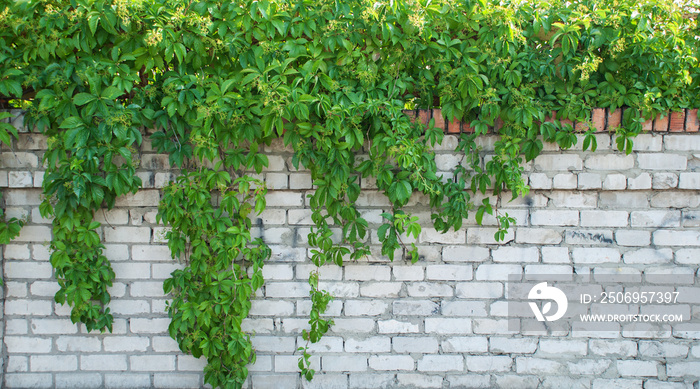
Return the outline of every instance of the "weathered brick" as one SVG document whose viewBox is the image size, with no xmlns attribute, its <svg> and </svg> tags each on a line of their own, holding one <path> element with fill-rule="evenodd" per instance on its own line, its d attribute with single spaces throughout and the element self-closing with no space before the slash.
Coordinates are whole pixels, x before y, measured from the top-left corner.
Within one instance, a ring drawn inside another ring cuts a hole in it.
<svg viewBox="0 0 700 389">
<path fill-rule="evenodd" d="M 565 242 L 570 245 L 592 245 L 609 244 L 613 243 L 613 232 L 610 230 L 570 230 L 565 232 Z"/>
<path fill-rule="evenodd" d="M 348 280 L 367 281 L 371 280 L 378 281 L 389 281 L 391 277 L 391 269 L 385 266 L 365 265 L 345 265 L 345 279 Z"/>
<path fill-rule="evenodd" d="M 610 248 L 574 248 L 572 252 L 573 261 L 577 264 L 613 263 L 617 263 L 620 262 L 620 253 L 618 249 Z"/>
<path fill-rule="evenodd" d="M 579 212 L 572 210 L 537 210 L 532 212 L 531 217 L 531 223 L 534 225 L 557 226 L 577 226 L 579 222 Z"/>
<path fill-rule="evenodd" d="M 645 357 L 654 358 L 687 358 L 689 349 L 688 345 L 682 344 L 676 344 L 663 341 L 639 341 L 639 354 Z"/>
<path fill-rule="evenodd" d="M 130 328 L 131 332 L 136 333 L 154 334 L 163 333 L 167 332 L 168 327 L 170 323 L 170 319 L 166 318 L 154 318 L 150 319 L 146 318 L 131 318 L 130 321 Z"/>
<path fill-rule="evenodd" d="M 372 369 L 381 371 L 402 370 L 413 370 L 415 365 L 413 357 L 405 355 L 377 355 L 369 357 L 369 365 Z"/>
<path fill-rule="evenodd" d="M 371 316 L 384 314 L 388 309 L 388 302 L 380 300 L 347 300 L 345 303 L 345 312 L 344 312 L 346 316 L 362 316 L 366 315 Z"/>
<path fill-rule="evenodd" d="M 146 337 L 130 336 L 116 336 L 112 337 L 106 337 L 103 342 L 105 351 L 110 352 L 127 352 L 131 351 L 146 352 L 150 344 L 150 339 Z"/>
<path fill-rule="evenodd" d="M 492 251 L 493 261 L 496 262 L 507 262 L 524 263 L 539 262 L 539 250 L 535 247 L 512 247 L 500 247 Z"/>
<path fill-rule="evenodd" d="M 607 356 L 635 357 L 637 354 L 637 343 L 630 340 L 607 340 L 591 339 L 589 342 L 589 348 L 592 354 L 596 355 Z"/>
<path fill-rule="evenodd" d="M 495 376 L 496 388 L 534 388 L 539 386 L 540 380 L 535 376 L 508 375 L 501 375 Z"/>
<path fill-rule="evenodd" d="M 650 134 L 640 134 L 633 138 L 633 151 L 662 151 L 663 143 L 663 137 L 658 134 Z"/>
<path fill-rule="evenodd" d="M 578 155 L 572 154 L 541 154 L 534 159 L 534 166 L 536 170 L 549 172 L 550 171 L 575 170 L 582 170 L 583 166 L 583 161 Z"/>
<path fill-rule="evenodd" d="M 451 337 L 444 340 L 440 343 L 444 352 L 453 353 L 485 353 L 488 349 L 488 340 L 484 337 L 471 336 L 469 337 L 462 336 L 460 337 Z"/>
<path fill-rule="evenodd" d="M 303 205 L 303 200 L 302 193 L 291 191 L 272 190 L 274 191 L 268 191 L 266 197 L 266 202 L 268 207 L 297 207 Z"/>
<path fill-rule="evenodd" d="M 690 172 L 681 172 L 679 178 L 679 183 L 678 188 L 683 189 L 700 189 L 700 173 Z"/>
<path fill-rule="evenodd" d="M 81 336 L 59 336 L 56 340 L 56 346 L 59 352 L 99 352 L 102 348 L 102 342 L 97 338 Z"/>
<path fill-rule="evenodd" d="M 694 134 L 690 135 L 668 135 L 664 136 L 664 140 L 665 150 L 672 151 L 695 151 L 700 149 L 700 139 Z"/>
<path fill-rule="evenodd" d="M 541 247 L 542 262 L 547 263 L 570 263 L 569 252 L 567 247 Z"/>
<path fill-rule="evenodd" d="M 656 194 L 651 199 L 651 206 L 658 208 L 695 208 L 700 206 L 700 198 L 695 193 L 683 192 L 665 192 Z"/>
<path fill-rule="evenodd" d="M 395 337 L 392 339 L 393 351 L 399 353 L 436 353 L 438 350 L 438 340 L 434 337 Z"/>
<path fill-rule="evenodd" d="M 465 241 L 465 233 L 463 230 L 453 231 L 449 231 L 445 233 L 439 232 L 433 228 L 423 228 L 420 235 L 420 241 L 423 243 L 430 243 L 453 244 L 463 244 Z"/>
<path fill-rule="evenodd" d="M 160 199 L 160 195 L 159 190 L 149 189 L 142 189 L 135 193 L 130 193 L 123 196 L 118 197 L 115 202 L 115 207 L 154 207 L 158 206 Z"/>
<path fill-rule="evenodd" d="M 569 173 L 562 173 L 556 174 L 553 178 L 553 189 L 576 189 L 578 184 L 577 181 L 577 175 Z"/>
<path fill-rule="evenodd" d="M 264 352 L 268 352 L 272 351 L 279 352 L 291 352 L 295 350 L 296 339 L 293 337 L 286 337 L 264 336 L 257 336 L 252 338 L 253 346 L 258 350 Z"/>
<path fill-rule="evenodd" d="M 471 334 L 471 320 L 464 318 L 438 318 L 430 317 L 425 319 L 425 333 L 448 334 Z"/>
<path fill-rule="evenodd" d="M 12 241 L 17 242 L 39 242 L 41 243 L 50 241 L 52 238 L 51 228 L 47 226 L 35 226 L 27 225 L 22 227 L 19 235 Z"/>
<path fill-rule="evenodd" d="M 545 190 L 552 189 L 553 184 L 552 179 L 548 177 L 546 173 L 533 173 L 529 175 L 529 186 L 533 189 L 540 189 Z"/>
<path fill-rule="evenodd" d="M 398 383 L 399 388 L 400 387 L 433 388 L 442 388 L 444 378 L 441 376 L 407 373 L 399 373 L 396 378 Z"/>
<path fill-rule="evenodd" d="M 489 340 L 489 352 L 497 354 L 510 354 L 514 353 L 523 354 L 529 354 L 534 353 L 538 345 L 538 340 L 535 338 L 515 338 L 491 337 Z"/>
<path fill-rule="evenodd" d="M 93 388 L 102 387 L 102 375 L 98 373 L 65 373 L 61 374 L 56 374 L 55 381 L 55 388 L 68 388 L 72 389 L 77 388 Z"/>
<path fill-rule="evenodd" d="M 5 276 L 9 279 L 46 279 L 52 277 L 52 268 L 49 263 L 17 261 L 8 261 L 4 263 Z"/>
<path fill-rule="evenodd" d="M 630 225 L 633 227 L 679 227 L 680 223 L 681 215 L 680 211 L 666 210 L 650 210 L 646 211 L 635 211 L 630 213 Z"/>
<path fill-rule="evenodd" d="M 652 177 L 649 173 L 645 172 L 640 174 L 632 179 L 632 177 L 628 178 L 627 188 L 630 190 L 643 190 L 652 188 Z"/>
<path fill-rule="evenodd" d="M 617 369 L 619 374 L 624 377 L 654 377 L 658 376 L 658 362 L 652 361 L 624 360 L 617 360 Z"/>
<path fill-rule="evenodd" d="M 687 157 L 683 155 L 664 153 L 644 153 L 637 155 L 637 163 L 639 168 L 645 170 L 685 170 L 687 166 Z"/>
<path fill-rule="evenodd" d="M 154 373 L 154 388 L 171 388 L 176 389 L 197 388 L 201 388 L 201 378 L 200 374 L 188 374 L 167 372 L 169 373 Z"/>
<path fill-rule="evenodd" d="M 547 339 L 541 339 L 539 343 L 539 353 L 551 355 L 561 354 L 565 354 L 569 356 L 578 356 L 587 355 L 588 344 L 586 340 L 569 340 Z"/>
<path fill-rule="evenodd" d="M 622 174 L 610 174 L 606 175 L 602 185 L 603 190 L 623 190 L 626 188 L 627 180 L 626 176 Z"/>
<path fill-rule="evenodd" d="M 471 299 L 493 299 L 501 297 L 503 294 L 503 284 L 496 282 L 464 282 L 456 285 L 456 296 L 460 298 Z"/>
<path fill-rule="evenodd" d="M 455 280 L 459 281 L 466 280 L 471 280 L 473 276 L 473 270 L 471 265 L 428 265 L 426 268 L 426 280 Z"/>
<path fill-rule="evenodd" d="M 4 319 L 5 329 L 5 335 L 24 335 L 28 334 L 28 321 L 25 319 Z"/>
<path fill-rule="evenodd" d="M 526 279 L 528 276 L 541 275 L 569 275 L 573 274 L 573 267 L 569 265 L 552 265 L 548 264 L 544 265 L 535 264 L 537 265 L 525 265 L 525 271 Z"/>
<path fill-rule="evenodd" d="M 508 231 L 502 241 L 496 241 L 494 234 L 499 230 L 497 228 L 477 227 L 467 228 L 467 243 L 473 245 L 500 244 L 506 244 L 514 240 L 514 232 L 511 230 Z"/>
<path fill-rule="evenodd" d="M 123 262 L 112 262 L 111 264 L 114 271 L 117 279 L 147 279 L 151 278 L 151 265 L 147 263 Z M 161 295 L 162 293 L 162 282 L 161 284 Z"/>
<path fill-rule="evenodd" d="M 258 299 L 252 301 L 250 311 L 250 315 L 255 316 L 291 316 L 294 312 L 294 304 L 288 301 L 270 300 L 256 300 Z"/>
<path fill-rule="evenodd" d="M 77 326 L 72 323 L 70 319 L 50 319 L 31 319 L 31 329 L 34 334 L 73 334 L 77 333 Z"/>
<path fill-rule="evenodd" d="M 519 374 L 537 374 L 544 375 L 561 373 L 565 372 L 566 369 L 564 365 L 558 361 L 540 358 L 526 357 L 516 357 L 516 372 Z"/>
<path fill-rule="evenodd" d="M 638 249 L 640 250 L 626 252 L 623 257 L 623 262 L 630 264 L 650 264 L 669 263 L 673 258 L 673 251 L 670 249 Z"/>
<path fill-rule="evenodd" d="M 363 283 L 360 287 L 360 295 L 365 297 L 384 298 L 394 298 L 398 297 L 404 283 L 398 282 L 372 282 L 370 283 Z"/>
<path fill-rule="evenodd" d="M 681 362 L 667 362 L 666 365 L 667 373 L 669 377 L 697 376 L 696 372 L 700 371 L 700 362 L 694 361 L 685 361 Z"/>
<path fill-rule="evenodd" d="M 467 355 L 466 360 L 467 370 L 475 372 L 503 372 L 510 371 L 514 360 L 507 356 L 477 356 Z"/>
<path fill-rule="evenodd" d="M 602 188 L 602 178 L 600 174 L 596 173 L 578 173 L 578 183 L 577 188 L 581 190 L 585 190 L 600 189 Z"/>
<path fill-rule="evenodd" d="M 700 264 L 700 249 L 682 249 L 676 251 L 675 256 L 675 262 L 682 264 Z"/>
<path fill-rule="evenodd" d="M 130 284 L 130 295 L 133 297 L 164 297 L 163 287 L 163 283 L 155 281 L 135 281 Z"/>
<path fill-rule="evenodd" d="M 278 355 L 274 357 L 275 361 L 274 372 L 297 372 L 299 368 L 298 365 L 298 357 L 294 355 Z M 311 366 L 314 370 L 320 370 L 320 364 L 321 358 L 317 355 L 313 355 L 310 360 Z M 206 365 L 206 359 L 203 359 L 201 364 Z M 272 367 L 271 362 L 270 363 L 270 367 Z"/>
<path fill-rule="evenodd" d="M 171 371 L 175 370 L 175 365 L 176 357 L 173 355 L 146 355 L 140 356 L 130 356 L 130 365 L 132 371 Z"/>
<path fill-rule="evenodd" d="M 9 171 L 8 174 L 8 187 L 13 188 L 33 187 L 33 176 L 31 172 L 27 171 Z"/>
<path fill-rule="evenodd" d="M 622 209 L 637 208 L 648 208 L 649 204 L 649 201 L 646 193 L 632 192 L 602 192 L 599 196 L 599 207 L 602 209 L 607 209 L 611 208 L 615 209 L 624 208 Z"/>
<path fill-rule="evenodd" d="M 359 353 L 367 352 L 372 353 L 388 353 L 391 349 L 391 341 L 389 337 L 379 336 L 375 336 L 364 339 L 349 338 L 345 340 L 345 345 L 344 347 L 346 352 Z"/>
<path fill-rule="evenodd" d="M 460 371 L 464 371 L 464 358 L 460 355 L 426 355 L 417 361 L 417 371 L 429 372 Z"/>
<path fill-rule="evenodd" d="M 149 243 L 151 240 L 151 229 L 148 227 L 107 227 L 104 227 L 105 242 L 124 243 Z"/>
<path fill-rule="evenodd" d="M 408 295 L 414 297 L 449 297 L 454 295 L 453 287 L 449 285 L 441 283 L 427 282 L 418 282 L 416 283 L 410 283 L 407 287 Z"/>
<path fill-rule="evenodd" d="M 5 307 L 4 314 L 9 315 L 39 316 L 48 316 L 52 314 L 52 306 L 51 301 L 43 300 L 21 300 L 10 300 L 5 302 Z"/>
<path fill-rule="evenodd" d="M 482 264 L 477 269 L 475 275 L 475 279 L 479 281 L 507 281 L 511 275 L 521 275 L 523 270 L 521 265 L 511 264 Z"/>
<path fill-rule="evenodd" d="M 561 243 L 562 239 L 561 233 L 554 229 L 536 228 L 516 228 L 515 243 L 536 244 L 557 244 Z"/>
<path fill-rule="evenodd" d="M 113 355 L 80 355 L 80 369 L 89 371 L 93 370 L 102 371 L 123 371 L 127 370 L 127 360 L 126 355 Z"/>
<path fill-rule="evenodd" d="M 375 331 L 375 320 L 370 318 L 334 318 L 334 324 L 331 328 L 332 332 L 340 334 L 347 333 L 369 333 Z M 298 323 L 296 327 L 290 329 L 290 333 L 298 333 L 308 325 L 308 319 L 291 319 Z M 287 323 L 290 319 L 285 319 L 283 323 L 285 331 L 287 331 L 286 321 Z"/>
<path fill-rule="evenodd" d="M 570 373 L 576 375 L 599 375 L 604 373 L 611 366 L 611 361 L 607 360 L 581 359 L 580 360 L 567 363 Z"/>
<path fill-rule="evenodd" d="M 30 370 L 34 372 L 72 371 L 77 370 L 78 364 L 77 356 L 73 355 L 34 355 L 30 357 Z"/>
<path fill-rule="evenodd" d="M 113 261 L 123 261 L 129 259 L 129 246 L 122 244 L 105 244 L 105 248 L 102 253 L 107 257 L 108 260 Z M 148 247 L 147 245 L 143 247 Z"/>
<path fill-rule="evenodd" d="M 31 254 L 30 255 L 29 244 L 7 244 L 4 248 L 4 259 L 9 260 L 22 260 L 29 259 Z"/>
<path fill-rule="evenodd" d="M 585 161 L 585 168 L 593 170 L 616 171 L 621 171 L 631 169 L 634 165 L 634 157 L 630 155 L 608 154 L 590 154 Z"/>
<path fill-rule="evenodd" d="M 172 259 L 169 248 L 167 246 L 157 245 L 152 245 L 148 246 L 144 245 L 134 245 L 132 248 L 132 259 L 136 261 L 172 261 Z"/>
<path fill-rule="evenodd" d="M 663 172 L 658 173 L 654 173 L 652 176 L 652 189 L 658 189 L 662 190 L 676 188 L 678 185 L 679 179 L 677 174 L 673 173 Z"/>
<path fill-rule="evenodd" d="M 296 375 L 286 374 L 268 374 L 264 375 L 250 375 L 250 381 L 255 388 L 296 389 L 298 388 L 296 379 Z M 314 377 L 325 377 L 325 375 L 317 375 Z"/>
<path fill-rule="evenodd" d="M 552 191 L 546 196 L 550 198 L 550 203 L 556 207 L 561 208 L 593 208 L 597 207 L 598 196 L 595 192 L 573 191 Z"/>
<path fill-rule="evenodd" d="M 669 230 L 658 230 L 653 232 L 653 242 L 655 245 L 670 246 L 700 246 L 700 231 L 691 231 Z"/>
<path fill-rule="evenodd" d="M 480 316 L 487 316 L 486 305 L 484 301 L 444 301 L 442 304 L 442 314 L 445 316 L 461 316 L 465 317 Z"/>
<path fill-rule="evenodd" d="M 648 379 L 644 381 L 644 389 L 687 389 L 686 383 L 680 382 L 662 381 L 658 380 Z"/>
<path fill-rule="evenodd" d="M 9 373 L 4 376 L 5 384 L 7 388 L 49 388 L 53 387 L 52 380 L 52 375 L 48 373 Z"/>
</svg>

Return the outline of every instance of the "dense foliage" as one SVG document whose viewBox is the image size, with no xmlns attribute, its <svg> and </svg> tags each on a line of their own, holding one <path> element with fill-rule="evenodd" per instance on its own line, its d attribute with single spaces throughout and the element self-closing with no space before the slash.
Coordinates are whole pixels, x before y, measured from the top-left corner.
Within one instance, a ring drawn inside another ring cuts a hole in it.
<svg viewBox="0 0 700 389">
<path fill-rule="evenodd" d="M 422 226 L 404 208 L 415 190 L 429 196 L 434 225 L 440 232 L 459 227 L 472 209 L 480 221 L 485 212 L 498 214 L 501 236 L 513 219 L 497 213 L 487 199 L 474 205 L 474 193 L 526 193 L 521 164 L 539 155 L 544 140 L 568 148 L 578 140 L 574 128 L 563 119 L 586 124 L 592 107 L 627 107 L 617 138 L 619 150 L 631 151 L 631 137 L 640 132 L 642 121 L 664 111 L 700 106 L 697 23 L 669 0 L 585 0 L 563 3 L 478 0 L 332 1 L 328 0 L 272 1 L 92 0 L 2 1 L 0 7 L 0 92 L 6 104 L 25 108 L 27 125 L 50 136 L 42 214 L 55 216 L 51 258 L 60 287 L 55 300 L 73 306 L 71 319 L 85 323 L 88 329 L 111 329 L 108 288 L 115 275 L 103 254 L 93 214 L 100 207 L 112 207 L 117 196 L 139 190 L 137 153 L 144 127 L 156 129 L 152 144 L 185 173 L 165 189 L 158 216 L 174 228 L 167 238 L 174 257 L 184 257 L 187 267 L 165 282 L 165 291 L 173 294 L 171 334 L 185 351 L 208 357 L 206 380 L 214 386 L 239 387 L 248 373 L 244 366 L 255 358 L 248 338 L 239 325 L 247 314 L 252 293 L 263 284 L 260 269 L 270 252 L 263 243 L 250 238 L 250 214 L 265 208 L 263 183 L 247 178 L 246 171 L 259 171 L 268 163 L 259 146 L 278 136 L 294 148 L 294 165 L 310 168 L 316 188 L 310 200 L 315 226 L 308 238 L 314 264 L 337 263 L 367 255 L 368 224 L 356 207 L 361 178 L 373 177 L 392 205 L 378 231 L 383 253 L 393 259 L 407 236 L 418 236 Z M 409 120 L 403 109 L 441 107 L 446 118 L 468 122 L 475 131 L 461 136 L 457 150 L 466 157 L 448 180 L 437 175 L 432 146 L 442 142 L 443 132 Z M 331 297 L 319 287 L 317 273 L 310 277 L 313 307 L 305 340 L 317 342 L 333 322 L 321 316 Z M 482 160 L 475 140 L 501 119 L 493 158 Z M 299 365 L 307 379 L 312 377 L 305 348 Z M 592 131 L 584 132 L 584 145 L 596 149 Z M 405 256 L 417 261 L 416 248 L 410 244 Z M 364 144 L 370 158 L 357 158 Z M 544 120 L 555 111 L 558 121 Z"/>
</svg>

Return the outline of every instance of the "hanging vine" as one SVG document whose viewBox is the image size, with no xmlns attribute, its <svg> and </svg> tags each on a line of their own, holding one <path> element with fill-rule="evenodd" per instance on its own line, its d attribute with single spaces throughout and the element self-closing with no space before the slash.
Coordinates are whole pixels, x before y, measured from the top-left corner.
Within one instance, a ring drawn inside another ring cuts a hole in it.
<svg viewBox="0 0 700 389">
<path fill-rule="evenodd" d="M 261 269 L 270 249 L 251 236 L 251 215 L 264 209 L 265 184 L 246 175 L 247 171 L 260 171 L 269 162 L 259 147 L 278 136 L 294 149 L 293 165 L 310 169 L 315 189 L 310 200 L 314 227 L 308 237 L 312 261 L 317 267 L 368 256 L 368 224 L 356 207 L 362 178 L 373 178 L 392 204 L 377 232 L 383 254 L 393 259 L 397 252 L 416 262 L 418 249 L 404 240 L 421 234 L 421 224 L 405 209 L 414 191 L 428 196 L 434 227 L 441 232 L 459 228 L 470 211 L 480 223 L 485 213 L 495 214 L 500 225 L 495 238 L 503 237 L 513 218 L 496 212 L 487 198 L 475 204 L 473 195 L 512 193 L 513 197 L 526 193 L 522 164 L 538 155 L 547 141 L 568 149 L 582 137 L 585 150 L 597 148 L 590 116 L 592 107 L 625 108 L 622 126 L 615 129 L 618 149 L 630 153 L 633 137 L 641 131 L 643 121 L 670 110 L 699 107 L 698 28 L 696 18 L 670 1 L 586 0 L 563 3 L 476 0 L 453 2 L 448 0 L 342 1 L 329 0 L 269 1 L 94 0 L 0 1 L 0 92 L 6 105 L 26 109 L 26 124 L 49 136 L 42 215 L 53 215 L 52 261 L 60 287 L 55 301 L 72 305 L 71 320 L 85 323 L 88 330 L 112 330 L 108 288 L 115 276 L 104 254 L 93 212 L 113 206 L 116 198 L 142 186 L 135 172 L 143 128 L 155 128 L 151 141 L 183 174 L 165 188 L 157 217 L 174 228 L 168 235 L 170 251 L 187 264 L 164 283 L 164 290 L 174 297 L 168 308 L 171 335 L 185 352 L 207 358 L 205 382 L 218 387 L 240 388 L 255 357 L 248 335 L 240 328 L 255 291 L 263 284 Z M 472 130 L 460 136 L 456 151 L 466 157 L 449 178 L 438 176 L 432 148 L 443 141 L 442 131 L 406 115 L 403 110 L 439 108 L 448 120 L 458 119 Z M 332 296 L 318 287 L 318 272 L 310 276 L 312 311 L 303 338 L 314 344 L 327 332 L 333 321 L 322 316 Z M 493 157 L 482 161 L 476 139 L 492 129 L 498 134 Z M 299 365 L 304 377 L 312 379 L 308 347 L 301 347 Z M 369 158 L 357 157 L 365 149 Z"/>
</svg>

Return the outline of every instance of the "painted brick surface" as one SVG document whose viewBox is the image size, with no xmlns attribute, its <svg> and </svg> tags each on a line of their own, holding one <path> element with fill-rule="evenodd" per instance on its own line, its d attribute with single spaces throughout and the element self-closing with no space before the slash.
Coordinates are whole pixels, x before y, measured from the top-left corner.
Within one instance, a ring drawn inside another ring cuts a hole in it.
<svg viewBox="0 0 700 389">
<path fill-rule="evenodd" d="M 576 335 L 509 331 L 506 320 L 508 275 L 577 274 L 672 274 L 683 284 L 685 313 L 700 315 L 698 271 L 700 264 L 700 138 L 697 134 L 697 112 L 687 111 L 650 122 L 653 128 L 665 132 L 640 136 L 631 155 L 614 152 L 611 133 L 597 133 L 599 150 L 594 153 L 550 147 L 528 167 L 531 191 L 525 199 L 493 198 L 499 210 L 516 216 L 519 224 L 500 242 L 494 241 L 495 220 L 485 218 L 485 226 L 477 226 L 470 219 L 461 230 L 442 235 L 427 224 L 417 241 L 422 260 L 413 265 L 399 254 L 393 263 L 378 254 L 341 268 L 332 265 L 321 269 L 321 283 L 337 296 L 328 309 L 336 324 L 324 340 L 314 347 L 313 365 L 320 369 L 313 383 L 304 385 L 296 372 L 296 348 L 304 344 L 299 334 L 308 324 L 308 273 L 312 270 L 305 241 L 311 222 L 305 196 L 313 189 L 308 171 L 290 169 L 291 150 L 278 140 L 266 147 L 271 164 L 261 175 L 269 187 L 268 208 L 258 222 L 260 237 L 270 244 L 274 254 L 264 269 L 266 283 L 243 326 L 253 331 L 259 361 L 251 367 L 248 388 L 502 387 L 690 388 L 700 377 L 700 332 L 680 329 L 658 333 L 634 331 L 625 326 L 610 332 Z M 56 288 L 45 242 L 51 239 L 50 221 L 40 218 L 43 135 L 23 133 L 14 152 L 0 154 L 0 183 L 9 215 L 27 215 L 28 222 L 19 238 L 3 248 L 2 335 L 2 386 L 9 388 L 43 387 L 176 388 L 203 387 L 202 361 L 182 354 L 168 335 L 162 281 L 183 265 L 171 258 L 164 236 L 168 228 L 154 223 L 161 187 L 176 174 L 146 145 L 142 150 L 141 176 L 155 178 L 146 190 L 118 199 L 115 209 L 95 214 L 116 276 L 111 307 L 115 317 L 113 334 L 91 334 L 70 322 L 69 310 L 52 301 Z M 368 179 L 361 182 L 365 189 L 357 204 L 375 230 L 388 203 Z M 451 151 L 458 137 L 449 134 L 437 149 L 439 164 L 447 171 L 460 162 Z M 596 110 L 593 123 L 597 131 L 614 129 L 616 111 L 603 120 L 607 110 Z M 468 131 L 465 125 L 443 119 L 449 132 Z M 486 153 L 493 149 L 494 136 L 479 139 Z M 408 211 L 427 214 L 422 201 L 415 201 Z M 418 113 L 421 120 L 442 115 L 435 111 Z M 371 239 L 373 253 L 379 253 L 376 236 Z"/>
</svg>

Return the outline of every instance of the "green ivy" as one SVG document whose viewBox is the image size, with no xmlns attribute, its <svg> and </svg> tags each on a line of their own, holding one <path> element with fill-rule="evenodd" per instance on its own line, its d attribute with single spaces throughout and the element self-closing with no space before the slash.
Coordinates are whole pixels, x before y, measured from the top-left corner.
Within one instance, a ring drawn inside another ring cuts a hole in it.
<svg viewBox="0 0 700 389">
<path fill-rule="evenodd" d="M 171 277 L 164 282 L 164 292 L 172 294 L 173 299 L 166 308 L 172 320 L 169 329 L 170 335 L 177 340 L 181 349 L 197 358 L 204 356 L 208 363 L 204 370 L 206 382 L 215 387 L 240 388 L 248 375 L 246 365 L 256 361 L 249 335 L 240 326 L 250 310 L 252 296 L 263 284 L 262 268 L 265 260 L 270 257 L 270 249 L 258 238 L 252 239 L 250 214 L 254 211 L 260 212 L 265 205 L 265 189 L 261 182 L 245 176 L 233 180 L 227 171 L 203 169 L 183 174 L 166 187 L 157 218 L 173 227 L 167 234 L 169 248 L 175 258 L 183 256 L 188 267 L 173 272 Z"/>
<path fill-rule="evenodd" d="M 8 220 L 6 218 L 4 209 L 0 207 L 0 245 L 6 245 L 13 239 L 18 236 L 25 221 L 13 217 Z M 12 146 L 12 137 L 17 138 L 18 136 L 17 129 L 12 125 L 8 123 L 0 122 L 0 144 L 4 144 L 8 146 Z M 12 114 L 8 112 L 0 112 L 0 120 L 13 118 Z M 0 81 L 0 91 L 2 91 L 3 85 Z M 2 285 L 2 280 L 0 277 L 0 285 Z M 2 196 L 0 194 L 0 201 L 2 200 Z"/>
<path fill-rule="evenodd" d="M 494 214 L 499 222 L 496 238 L 502 238 L 514 220 L 491 205 L 486 194 L 519 196 L 529 191 L 523 180 L 523 162 L 537 157 L 547 141 L 570 149 L 582 135 L 584 150 L 597 148 L 589 117 L 593 107 L 624 108 L 622 126 L 615 128 L 617 148 L 628 153 L 645 120 L 670 110 L 700 107 L 697 22 L 670 0 L 583 0 L 572 2 L 470 0 L 457 2 L 449 0 L 327 0 L 267 1 L 98 0 L 18 1 L 0 0 L 0 91 L 5 103 L 26 109 L 27 125 L 49 136 L 42 214 L 55 216 L 51 258 L 60 287 L 55 301 L 71 304 L 73 321 L 86 323 L 88 330 L 110 330 L 112 317 L 107 306 L 114 273 L 103 254 L 94 211 L 112 207 L 117 197 L 138 190 L 142 183 L 135 175 L 143 128 L 153 128 L 152 145 L 184 173 L 164 190 L 158 218 L 173 227 L 167 238 L 173 255 L 186 261 L 186 269 L 173 272 L 163 289 L 172 295 L 170 332 L 184 351 L 207 358 L 206 382 L 219 387 L 240 388 L 255 353 L 241 325 L 255 291 L 263 284 L 261 269 L 270 251 L 251 235 L 250 214 L 264 210 L 264 185 L 246 174 L 260 171 L 269 162 L 259 148 L 279 136 L 294 150 L 293 165 L 310 169 L 316 189 L 309 200 L 315 225 L 308 237 L 312 261 L 317 267 L 368 256 L 369 226 L 356 207 L 363 179 L 373 180 L 391 204 L 378 231 L 382 254 L 392 259 L 397 253 L 418 261 L 417 248 L 405 240 L 419 236 L 422 227 L 406 207 L 415 191 L 428 197 L 435 229 L 442 232 L 460 228 L 470 211 L 480 223 L 485 214 Z M 441 108 L 447 120 L 459 120 L 474 131 L 460 135 L 456 151 L 465 157 L 448 178 L 438 175 L 433 148 L 443 141 L 443 131 L 406 114 L 404 110 Z M 332 297 L 318 286 L 317 271 L 310 276 L 312 309 L 304 340 L 317 342 L 333 323 L 322 315 Z M 498 135 L 493 156 L 484 161 L 477 140 L 492 128 Z M 307 346 L 301 348 L 299 365 L 306 379 L 313 378 Z"/>
</svg>

